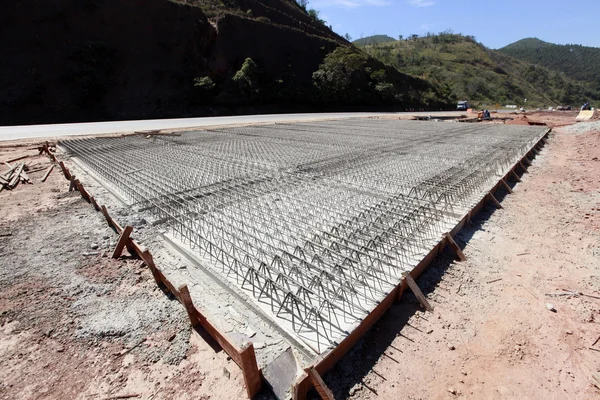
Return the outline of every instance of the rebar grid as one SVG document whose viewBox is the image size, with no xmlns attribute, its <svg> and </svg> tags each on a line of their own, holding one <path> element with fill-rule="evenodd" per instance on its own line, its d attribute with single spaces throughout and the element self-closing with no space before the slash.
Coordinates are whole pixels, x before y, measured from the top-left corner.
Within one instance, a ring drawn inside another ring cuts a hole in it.
<svg viewBox="0 0 600 400">
<path fill-rule="evenodd" d="M 477 126 L 403 121 L 358 119 L 313 123 L 281 124 L 187 132 L 178 137 L 140 137 L 76 139 L 62 142 L 71 155 L 78 158 L 140 208 L 148 210 L 209 267 L 252 296 L 285 329 L 293 330 L 317 354 L 334 345 L 352 330 L 400 280 L 403 272 L 410 271 L 447 231 L 479 200 L 543 133 L 542 129 L 529 127 Z"/>
</svg>

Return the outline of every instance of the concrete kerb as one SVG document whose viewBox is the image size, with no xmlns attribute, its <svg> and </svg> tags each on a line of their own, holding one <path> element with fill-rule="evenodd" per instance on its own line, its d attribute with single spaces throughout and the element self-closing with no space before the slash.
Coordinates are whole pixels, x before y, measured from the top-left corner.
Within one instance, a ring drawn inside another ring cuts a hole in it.
<svg viewBox="0 0 600 400">
<path fill-rule="evenodd" d="M 155 264 L 149 250 L 144 248 L 127 235 L 124 244 L 133 255 L 137 255 L 150 270 L 157 284 L 164 290 L 170 291 L 186 309 L 191 323 L 194 328 L 201 327 L 211 336 L 241 369 L 243 375 L 248 397 L 252 399 L 262 388 L 263 382 L 263 376 L 256 359 L 253 343 L 249 342 L 239 349 L 222 333 L 218 330 L 192 302 L 186 285 L 182 285 L 177 290 Z M 105 205 L 98 205 L 95 199 L 87 191 L 82 183 L 73 176 L 62 160 L 58 162 L 55 155 L 50 151 L 47 142 L 40 150 L 40 154 L 46 152 L 53 161 L 59 164 L 64 176 L 85 200 L 92 204 L 95 210 L 102 212 L 108 225 L 118 234 L 122 235 L 125 230 L 120 224 L 111 217 Z"/>
<path fill-rule="evenodd" d="M 328 353 L 324 354 L 309 367 L 314 369 L 319 375 L 323 376 L 332 369 L 387 311 L 390 307 L 402 297 L 403 293 L 409 286 L 404 278 L 362 322 L 356 329 Z M 502 181 L 514 176 L 520 182 L 516 171 L 520 167 L 524 174 L 527 170 L 522 161 L 529 156 L 533 159 L 538 151 L 544 146 L 552 129 L 550 128 L 543 134 L 529 150 L 524 153 L 521 159 L 517 161 L 493 187 L 460 221 L 447 235 L 451 237 L 456 236 L 464 226 L 470 222 L 471 218 L 484 208 L 490 195 L 494 193 L 503 185 Z M 410 276 L 414 279 L 418 278 L 449 243 L 447 236 L 443 236 L 440 240 L 415 268 L 410 272 Z M 297 400 L 304 400 L 313 386 L 311 378 L 306 373 L 298 378 L 292 389 L 292 399 Z"/>
</svg>

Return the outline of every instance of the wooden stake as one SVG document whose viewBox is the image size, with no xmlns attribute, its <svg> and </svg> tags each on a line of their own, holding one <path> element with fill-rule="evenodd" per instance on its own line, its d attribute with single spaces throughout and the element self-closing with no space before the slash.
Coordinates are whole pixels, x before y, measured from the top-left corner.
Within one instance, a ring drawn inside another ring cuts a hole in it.
<svg viewBox="0 0 600 400">
<path fill-rule="evenodd" d="M 112 226 L 110 218 L 107 210 L 105 206 L 103 204 L 101 207 L 101 211 L 102 213 L 105 217 L 107 223 L 112 229 Z"/>
<path fill-rule="evenodd" d="M 433 308 L 428 301 L 416 283 L 412 277 L 409 273 L 405 273 L 404 278 L 408 286 L 419 301 L 422 306 L 428 311 L 432 312 Z"/>
<path fill-rule="evenodd" d="M 70 181 L 69 192 L 74 191 L 76 188 L 75 179 L 75 175 L 70 175 Z"/>
<path fill-rule="evenodd" d="M 113 253 L 112 258 L 116 259 L 120 257 L 127 243 L 130 239 L 129 237 L 133 230 L 133 226 L 126 226 L 123 230 Z"/>
<path fill-rule="evenodd" d="M 511 170 L 511 173 L 517 182 L 521 182 L 521 180 L 514 170 Z"/>
<path fill-rule="evenodd" d="M 96 211 L 100 211 L 100 208 L 93 196 L 90 196 L 90 201 Z"/>
<path fill-rule="evenodd" d="M 508 192 L 512 194 L 513 192 L 513 191 L 504 179 L 501 179 L 501 182 Z"/>
<path fill-rule="evenodd" d="M 59 164 L 64 175 L 67 180 L 71 180 L 71 175 L 69 171 L 64 164 L 64 162 L 62 161 L 60 161 Z"/>
<path fill-rule="evenodd" d="M 308 376 L 304 371 L 301 376 L 295 382 L 292 387 L 292 400 L 305 400 L 307 396 L 308 388 L 308 379 L 307 381 Z"/>
<path fill-rule="evenodd" d="M 503 209 L 503 207 L 500 203 L 494 196 L 492 193 L 488 193 L 488 199 L 492 201 L 492 203 L 494 203 L 497 208 L 502 209 Z"/>
<path fill-rule="evenodd" d="M 41 181 L 44 182 L 45 182 L 49 175 L 51 173 L 55 166 L 53 163 L 50 167 L 49 166 Z"/>
<path fill-rule="evenodd" d="M 528 171 L 527 170 L 527 167 L 524 165 L 522 161 L 518 161 L 520 162 L 518 163 L 524 172 Z"/>
<path fill-rule="evenodd" d="M 191 296 L 188 289 L 187 285 L 181 285 L 178 290 L 180 295 L 180 299 L 184 306 L 186 310 L 191 323 L 194 328 L 200 326 L 200 322 L 197 315 L 195 308 L 193 304 Z"/>
<path fill-rule="evenodd" d="M 7 161 L 7 163 L 11 163 L 17 161 L 30 157 L 30 155 L 26 155 L 24 156 L 18 157 Z"/>
<path fill-rule="evenodd" d="M 89 202 L 91 202 L 89 193 L 86 191 L 83 185 L 77 178 L 74 182 L 77 189 L 80 193 L 83 199 L 84 199 Z"/>
<path fill-rule="evenodd" d="M 321 377 L 313 366 L 304 370 L 308 375 L 318 393 L 323 400 L 335 400 L 333 394 L 324 382 Z"/>
<path fill-rule="evenodd" d="M 445 233 L 444 235 L 443 233 L 443 238 L 446 239 L 447 243 L 453 250 L 456 254 L 460 261 L 466 261 L 466 258 L 464 254 L 458 245 L 449 233 Z"/>
<path fill-rule="evenodd" d="M 153 258 L 149 250 L 145 249 L 140 256 L 140 257 L 148 267 L 151 271 L 155 280 L 158 285 L 163 287 L 165 286 L 156 267 L 154 263 Z"/>
<path fill-rule="evenodd" d="M 262 374 L 257 363 L 253 343 L 250 342 L 243 346 L 240 352 L 240 363 L 249 399 L 254 398 L 262 388 Z"/>
</svg>

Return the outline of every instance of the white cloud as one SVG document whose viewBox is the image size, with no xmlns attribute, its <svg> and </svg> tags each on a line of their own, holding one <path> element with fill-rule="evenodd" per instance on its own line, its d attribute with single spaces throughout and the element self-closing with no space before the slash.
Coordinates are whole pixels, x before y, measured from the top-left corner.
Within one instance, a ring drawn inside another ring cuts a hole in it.
<svg viewBox="0 0 600 400">
<path fill-rule="evenodd" d="M 431 0 L 408 0 L 408 2 L 407 2 L 410 6 L 419 8 L 423 7 L 427 7 L 432 6 L 435 4 L 435 1 Z"/>
<path fill-rule="evenodd" d="M 376 6 L 378 7 L 391 5 L 389 4 L 393 3 L 389 0 L 367 0 L 365 1 L 366 5 Z"/>
<path fill-rule="evenodd" d="M 386 6 L 391 4 L 391 0 L 316 0 L 309 3 L 318 9 L 328 7 L 334 7 L 336 6 L 348 8 L 355 8 L 363 6 L 372 6 L 377 7 Z"/>
</svg>

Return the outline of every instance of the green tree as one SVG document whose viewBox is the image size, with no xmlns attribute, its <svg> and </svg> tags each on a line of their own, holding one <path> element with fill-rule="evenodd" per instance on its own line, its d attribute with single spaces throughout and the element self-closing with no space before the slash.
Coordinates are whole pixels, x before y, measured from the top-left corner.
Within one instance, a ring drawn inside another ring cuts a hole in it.
<svg viewBox="0 0 600 400">
<path fill-rule="evenodd" d="M 319 22 L 323 24 L 327 23 L 323 19 L 319 18 L 320 12 L 314 9 L 309 9 L 307 13 L 308 13 L 309 17 L 311 17 L 315 22 Z"/>
<path fill-rule="evenodd" d="M 255 62 L 250 58 L 246 58 L 241 67 L 232 78 L 232 81 L 236 84 L 238 89 L 240 93 L 248 97 L 252 97 L 259 90 L 258 83 L 258 68 Z"/>
<path fill-rule="evenodd" d="M 215 91 L 216 85 L 209 76 L 205 76 L 203 77 L 198 77 L 194 79 L 194 87 L 197 94 L 197 100 L 201 102 L 203 101 L 207 101 L 213 98 Z"/>
</svg>

